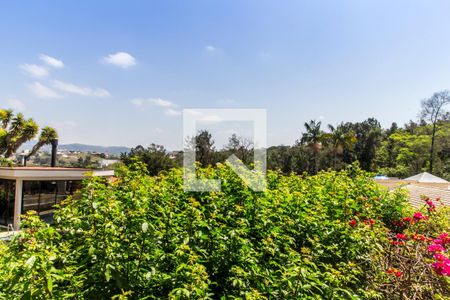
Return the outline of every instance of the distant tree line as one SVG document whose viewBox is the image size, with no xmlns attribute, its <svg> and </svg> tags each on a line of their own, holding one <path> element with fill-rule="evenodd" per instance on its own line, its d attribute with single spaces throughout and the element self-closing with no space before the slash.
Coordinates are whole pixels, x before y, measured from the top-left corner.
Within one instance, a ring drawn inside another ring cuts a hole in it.
<svg viewBox="0 0 450 300">
<path fill-rule="evenodd" d="M 342 122 L 336 125 L 325 125 L 315 119 L 305 123 L 303 133 L 299 134 L 299 138 L 292 146 L 272 146 L 267 149 L 267 169 L 278 170 L 284 173 L 304 173 L 315 174 L 321 170 L 333 169 L 339 170 L 350 164 L 358 162 L 362 169 L 396 177 L 406 177 L 420 172 L 427 171 L 450 180 L 450 113 L 444 109 L 450 101 L 450 92 L 442 91 L 432 95 L 429 99 L 422 101 L 422 108 L 417 121 L 410 121 L 401 127 L 395 122 L 389 128 L 383 129 L 377 119 L 371 118 L 361 122 Z M 190 142 L 196 151 L 196 160 L 203 166 L 224 162 L 227 157 L 234 154 L 246 164 L 251 164 L 253 159 L 253 145 L 250 140 L 233 134 L 229 139 L 228 144 L 222 149 L 216 149 L 213 137 L 209 132 L 204 130 L 199 132 Z M 169 153 L 163 146 L 154 144 L 147 148 L 140 146 L 134 148 L 128 153 L 123 153 L 120 158 L 126 165 L 135 160 L 142 160 L 146 165 L 150 174 L 155 175 L 162 170 L 182 165 L 182 152 Z"/>
</svg>

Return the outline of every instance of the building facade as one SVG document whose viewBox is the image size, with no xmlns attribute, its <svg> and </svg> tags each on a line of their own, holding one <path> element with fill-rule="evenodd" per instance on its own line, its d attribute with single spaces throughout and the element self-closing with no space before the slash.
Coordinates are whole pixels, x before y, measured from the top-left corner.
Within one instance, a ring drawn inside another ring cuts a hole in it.
<svg viewBox="0 0 450 300">
<path fill-rule="evenodd" d="M 15 230 L 20 229 L 20 215 L 25 213 L 30 210 L 36 211 L 43 219 L 48 221 L 52 218 L 55 204 L 59 204 L 63 200 L 72 195 L 81 188 L 82 179 L 88 176 L 97 176 L 110 177 L 114 175 L 113 170 L 98 170 L 71 168 L 47 167 L 0 167 L 0 227 L 11 227 Z"/>
</svg>

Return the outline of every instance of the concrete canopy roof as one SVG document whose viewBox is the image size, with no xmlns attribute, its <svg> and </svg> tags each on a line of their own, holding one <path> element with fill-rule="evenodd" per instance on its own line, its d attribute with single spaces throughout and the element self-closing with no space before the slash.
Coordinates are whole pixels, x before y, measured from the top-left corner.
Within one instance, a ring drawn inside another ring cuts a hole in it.
<svg viewBox="0 0 450 300">
<path fill-rule="evenodd" d="M 89 175 L 96 176 L 114 176 L 114 170 L 97 170 L 91 169 L 73 168 L 51 167 L 0 167 L 0 178 L 5 179 L 13 179 L 36 180 L 75 180 L 84 178 Z"/>
</svg>

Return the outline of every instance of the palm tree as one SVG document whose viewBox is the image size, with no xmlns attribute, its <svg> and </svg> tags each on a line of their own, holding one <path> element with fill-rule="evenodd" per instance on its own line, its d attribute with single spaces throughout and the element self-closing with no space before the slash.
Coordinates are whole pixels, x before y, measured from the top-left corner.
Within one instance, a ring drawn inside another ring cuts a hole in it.
<svg viewBox="0 0 450 300">
<path fill-rule="evenodd" d="M 309 122 L 304 123 L 305 128 L 306 132 L 302 134 L 301 140 L 301 144 L 308 145 L 311 149 L 313 154 L 314 160 L 314 170 L 317 174 L 318 164 L 318 154 L 322 147 L 323 132 L 321 130 L 321 121 L 312 120 Z"/>
<path fill-rule="evenodd" d="M 349 150 L 353 148 L 356 142 L 356 138 L 354 133 L 345 129 L 345 127 L 342 123 L 335 128 L 333 125 L 328 124 L 328 128 L 330 133 L 326 134 L 326 138 L 330 143 L 333 150 L 333 157 L 334 155 L 333 163 L 334 167 L 337 160 L 337 156 L 340 156 L 344 154 L 344 151 Z"/>
<path fill-rule="evenodd" d="M 23 114 L 20 113 L 15 116 L 11 117 L 7 122 L 7 127 L 3 130 L 7 131 L 3 138 L 1 142 L 0 150 L 2 154 L 3 154 L 7 157 L 11 156 L 6 154 L 11 147 L 14 142 L 14 140 L 18 138 L 23 130 L 25 125 L 26 121 L 23 115 Z"/>
<path fill-rule="evenodd" d="M 5 157 L 9 157 L 13 155 L 19 148 L 22 144 L 34 138 L 38 132 L 39 127 L 35 121 L 31 119 L 26 120 L 21 126 L 21 130 L 18 135 L 13 138 L 7 146 L 7 149 L 5 153 Z"/>
<path fill-rule="evenodd" d="M 7 128 L 9 123 L 13 117 L 13 112 L 11 109 L 3 110 L 5 109 L 0 109 L 0 120 L 2 128 L 5 129 Z"/>
<path fill-rule="evenodd" d="M 38 141 L 33 147 L 29 154 L 25 157 L 25 160 L 37 153 L 38 150 L 45 145 L 51 144 L 52 140 L 58 139 L 58 135 L 55 129 L 50 127 L 46 126 L 41 131 Z"/>
<path fill-rule="evenodd" d="M 19 149 L 22 144 L 35 138 L 39 130 L 38 124 L 32 118 L 26 119 L 22 113 L 15 114 L 12 110 L 0 109 L 0 156 L 8 158 L 14 155 L 15 152 Z M 57 138 L 57 134 L 55 129 L 46 126 L 42 131 L 38 142 L 33 148 L 31 153 L 28 157 L 36 153 L 39 148 L 46 144 L 50 143 L 53 138 Z"/>
</svg>

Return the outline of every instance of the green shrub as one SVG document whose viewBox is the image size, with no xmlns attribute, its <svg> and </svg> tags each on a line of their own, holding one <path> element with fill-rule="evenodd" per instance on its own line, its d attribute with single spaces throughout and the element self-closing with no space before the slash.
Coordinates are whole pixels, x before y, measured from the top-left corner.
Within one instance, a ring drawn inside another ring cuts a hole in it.
<svg viewBox="0 0 450 300">
<path fill-rule="evenodd" d="M 67 199 L 56 212 L 54 228 L 42 223 L 37 216 L 29 214 L 23 220 L 24 229 L 10 244 L 0 249 L 0 296 L 7 298 L 59 299 L 68 298 L 91 299 L 129 298 L 140 299 L 343 299 L 382 298 L 384 294 L 379 287 L 387 281 L 386 269 L 379 263 L 385 261 L 391 234 L 386 224 L 400 219 L 407 206 L 403 193 L 391 193 L 379 188 L 370 175 L 354 167 L 338 172 L 322 172 L 315 176 L 285 176 L 275 172 L 267 173 L 268 189 L 264 192 L 254 192 L 246 187 L 232 170 L 223 165 L 200 170 L 201 175 L 221 179 L 221 192 L 183 192 L 183 173 L 181 169 L 174 169 L 154 177 L 146 176 L 142 165 L 138 164 L 118 172 L 117 179 L 109 183 L 97 177 L 87 180 L 80 199 Z"/>
</svg>

